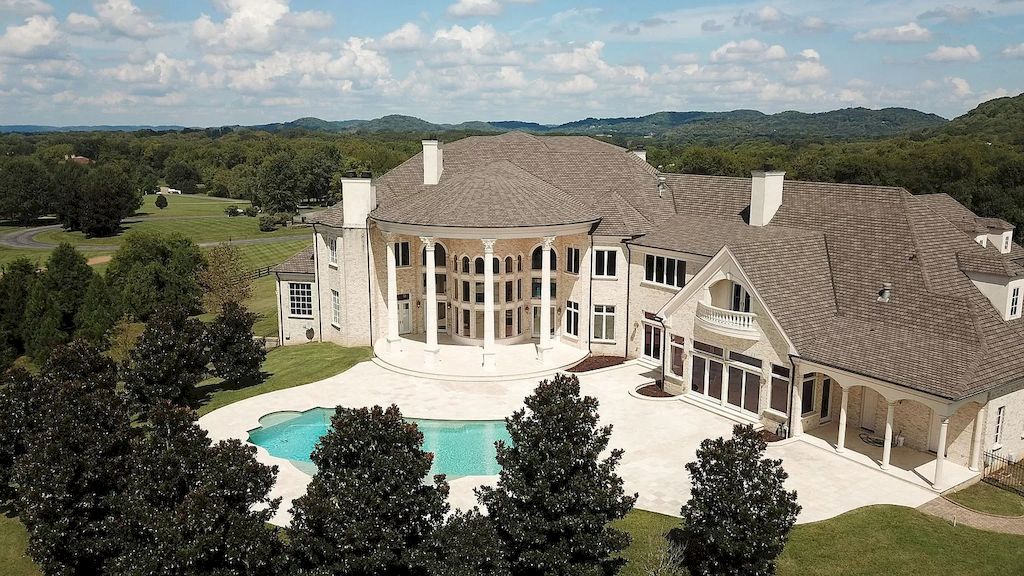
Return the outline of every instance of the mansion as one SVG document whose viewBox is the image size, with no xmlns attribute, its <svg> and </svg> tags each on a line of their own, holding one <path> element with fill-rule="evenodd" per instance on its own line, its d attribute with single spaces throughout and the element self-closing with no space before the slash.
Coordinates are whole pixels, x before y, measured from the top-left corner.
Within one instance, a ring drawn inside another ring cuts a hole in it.
<svg viewBox="0 0 1024 576">
<path fill-rule="evenodd" d="M 511 134 L 476 136 L 445 144 L 424 140 L 422 152 L 379 178 L 349 173 L 343 180 L 343 201 L 316 216 L 312 245 L 275 268 L 282 345 L 319 341 L 374 348 L 375 360 L 414 377 L 481 382 L 529 378 L 568 368 L 591 356 L 618 356 L 643 364 L 678 399 L 788 437 L 819 433 L 840 453 L 868 437 L 882 447 L 878 465 L 887 470 L 894 447 L 913 450 L 929 462 L 929 483 L 939 491 L 960 481 L 954 470 L 977 471 L 986 452 L 1014 459 L 1024 454 L 1024 301 L 1024 249 L 1012 241 L 1013 227 L 1003 220 L 979 217 L 945 194 L 915 196 L 901 188 L 786 180 L 783 172 L 758 171 L 745 178 L 663 173 L 647 163 L 643 151 L 629 151 L 588 137 Z"/>
</svg>

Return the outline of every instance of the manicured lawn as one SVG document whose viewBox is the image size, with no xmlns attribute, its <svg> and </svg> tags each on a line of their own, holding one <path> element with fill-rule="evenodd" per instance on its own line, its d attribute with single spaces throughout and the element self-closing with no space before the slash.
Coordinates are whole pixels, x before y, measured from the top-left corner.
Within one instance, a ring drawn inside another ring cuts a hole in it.
<svg viewBox="0 0 1024 576">
<path fill-rule="evenodd" d="M 49 256 L 50 250 L 19 249 L 15 249 L 4 247 L 0 247 L 0 266 L 6 265 L 21 257 L 25 257 L 40 266 L 43 265 Z M 1 229 L 0 233 L 3 233 Z"/>
<path fill-rule="evenodd" d="M 984 482 L 978 482 L 960 491 L 946 495 L 947 498 L 965 507 L 984 513 L 1006 516 L 1024 516 L 1024 498 L 1017 494 L 994 486 Z"/>
<path fill-rule="evenodd" d="M 257 279 L 253 284 L 253 291 L 251 297 L 244 303 L 250 310 L 260 315 L 253 327 L 255 336 L 274 337 L 278 335 L 279 317 L 278 319 L 276 288 L 276 279 L 273 275 Z"/>
<path fill-rule="evenodd" d="M 308 236 L 312 233 L 309 228 L 298 226 L 278 229 L 272 232 L 260 232 L 257 218 L 239 217 L 231 218 L 225 217 L 216 219 L 154 220 L 127 222 L 123 225 L 124 230 L 146 230 L 160 232 L 178 232 L 198 243 L 213 242 L 254 238 L 286 237 L 299 237 Z M 107 237 L 86 238 L 81 232 L 71 232 L 60 230 L 51 230 L 40 233 L 35 237 L 37 241 L 55 244 L 66 241 L 83 248 L 91 246 L 119 245 L 124 236 L 124 232 L 115 236 Z"/>
<path fill-rule="evenodd" d="M 894 506 L 871 506 L 852 511 L 832 519 L 795 527 L 778 564 L 778 576 L 929 576 L 940 574 L 963 576 L 1007 576 L 1024 574 L 1024 537 L 985 532 L 961 525 L 954 528 L 950 523 L 909 508 Z M 630 562 L 622 572 L 623 576 L 644 576 L 645 561 L 665 546 L 663 535 L 680 524 L 678 519 L 642 511 L 634 511 L 617 524 L 633 536 L 634 542 L 625 555 Z"/>
<path fill-rule="evenodd" d="M 214 215 L 224 215 L 226 207 L 234 205 L 242 209 L 249 206 L 250 202 L 243 200 L 230 200 L 214 198 L 202 195 L 166 195 L 168 206 L 163 209 L 156 208 L 155 203 L 158 194 L 144 196 L 143 206 L 136 212 L 136 216 L 171 217 L 180 217 Z"/>
<path fill-rule="evenodd" d="M 17 518 L 6 514 L 0 514 L 0 568 L 5 576 L 41 576 L 39 568 L 25 555 L 27 544 L 27 533 L 25 527 L 19 522 Z"/>
<path fill-rule="evenodd" d="M 296 239 L 284 238 L 279 242 L 260 244 L 243 245 L 239 246 L 242 252 L 244 266 L 249 269 L 255 269 L 279 264 L 293 255 L 311 244 L 311 238 L 308 237 L 311 233 L 310 229 L 306 228 L 307 237 Z"/>
<path fill-rule="evenodd" d="M 328 343 L 311 343 L 297 346 L 280 347 L 270 351 L 262 369 L 270 375 L 265 381 L 257 385 L 235 390 L 220 390 L 218 381 L 210 380 L 202 384 L 201 388 L 209 391 L 210 395 L 198 412 L 202 415 L 237 401 L 264 393 L 288 388 L 317 381 L 342 372 L 359 362 L 370 359 L 372 355 L 370 347 L 347 348 Z"/>
</svg>

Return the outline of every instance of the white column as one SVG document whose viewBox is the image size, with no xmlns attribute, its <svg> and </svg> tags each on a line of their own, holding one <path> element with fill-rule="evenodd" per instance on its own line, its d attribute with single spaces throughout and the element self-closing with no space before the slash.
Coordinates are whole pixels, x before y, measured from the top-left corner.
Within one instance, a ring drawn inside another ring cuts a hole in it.
<svg viewBox="0 0 1024 576">
<path fill-rule="evenodd" d="M 494 289 L 493 285 L 494 279 L 493 271 L 494 261 L 494 249 L 495 239 L 483 239 L 485 268 L 484 269 L 484 320 L 483 367 L 493 370 L 495 363 Z"/>
<path fill-rule="evenodd" d="M 940 416 L 940 427 L 937 450 L 937 454 L 935 462 L 935 473 L 933 481 L 933 488 L 939 490 L 943 489 L 943 469 L 946 456 L 946 449 L 948 426 L 950 418 L 947 416 Z"/>
<path fill-rule="evenodd" d="M 893 428 L 895 401 L 887 401 L 887 412 L 884 438 L 883 455 L 881 467 L 884 470 L 889 468 L 891 453 L 893 433 Z"/>
<path fill-rule="evenodd" d="M 386 243 L 387 277 L 387 299 L 388 327 L 387 340 L 389 351 L 398 352 L 400 348 L 397 296 L 397 279 L 395 245 L 396 235 L 389 233 L 383 233 L 383 238 Z"/>
<path fill-rule="evenodd" d="M 551 308 L 550 287 L 551 278 L 550 265 L 551 264 L 550 253 L 555 237 L 544 237 L 542 245 L 541 309 L 540 314 L 540 342 L 538 354 L 540 360 L 544 361 L 546 353 L 553 347 L 550 341 L 551 323 L 551 319 L 550 312 Z"/>
<path fill-rule="evenodd" d="M 437 311 L 435 249 L 435 242 L 433 237 L 419 237 L 424 246 L 426 265 L 425 275 L 426 283 L 426 337 L 425 362 L 429 366 L 434 364 L 439 350 L 437 338 Z"/>
<path fill-rule="evenodd" d="M 980 470 L 980 462 L 982 450 L 983 429 L 986 411 L 986 409 L 983 404 L 979 409 L 974 420 L 973 429 L 972 445 L 970 465 L 970 470 L 977 472 Z"/>
<path fill-rule="evenodd" d="M 794 361 L 794 384 L 792 388 L 790 414 L 790 437 L 796 437 L 803 434 L 803 429 L 801 415 L 801 404 L 802 385 L 804 376 L 801 365 Z"/>
<path fill-rule="evenodd" d="M 840 408 L 838 436 L 836 452 L 842 453 L 845 449 L 845 434 L 846 436 L 849 390 L 847 387 L 842 387 L 841 405 Z"/>
</svg>

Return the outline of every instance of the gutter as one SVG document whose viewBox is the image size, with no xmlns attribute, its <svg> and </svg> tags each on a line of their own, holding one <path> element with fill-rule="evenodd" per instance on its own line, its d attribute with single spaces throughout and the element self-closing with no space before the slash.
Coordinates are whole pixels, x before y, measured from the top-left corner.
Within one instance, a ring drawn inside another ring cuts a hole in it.
<svg viewBox="0 0 1024 576">
<path fill-rule="evenodd" d="M 317 292 L 318 322 L 318 331 L 317 336 L 319 341 L 323 343 L 322 328 L 322 323 L 323 313 L 321 299 L 321 289 L 318 247 L 317 233 L 314 225 L 314 230 L 312 238 L 314 250 L 313 254 L 314 258 L 314 280 L 317 286 Z"/>
<path fill-rule="evenodd" d="M 626 312 L 624 328 L 625 328 L 623 332 L 625 336 L 624 347 L 624 358 L 628 358 L 629 337 L 630 327 L 629 321 L 630 313 L 630 295 L 631 285 L 630 281 L 631 265 L 631 249 L 629 245 L 626 241 L 622 242 L 626 249 L 626 258 L 625 265 L 627 274 L 626 275 L 626 284 L 627 288 L 626 301 Z"/>
<path fill-rule="evenodd" d="M 284 346 L 284 320 L 281 290 L 280 289 L 281 280 L 279 272 L 275 272 L 277 301 L 279 332 L 278 339 L 279 337 L 279 346 Z"/>
<path fill-rule="evenodd" d="M 368 280 L 367 285 L 368 307 L 369 312 L 368 317 L 368 323 L 369 331 L 368 335 L 369 345 L 372 349 L 374 344 L 373 307 L 373 278 L 371 274 L 371 266 L 372 254 L 370 240 L 370 219 L 368 215 L 365 230 L 367 278 Z"/>
</svg>

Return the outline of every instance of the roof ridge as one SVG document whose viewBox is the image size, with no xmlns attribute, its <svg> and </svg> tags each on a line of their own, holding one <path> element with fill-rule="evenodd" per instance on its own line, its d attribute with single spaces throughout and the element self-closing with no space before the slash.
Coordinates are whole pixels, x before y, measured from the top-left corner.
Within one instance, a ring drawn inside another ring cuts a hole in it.
<svg viewBox="0 0 1024 576">
<path fill-rule="evenodd" d="M 916 224 L 911 216 L 910 211 L 910 206 L 907 201 L 908 197 L 913 197 L 910 193 L 905 191 L 905 194 L 901 196 L 901 202 L 904 208 L 903 213 L 906 219 L 910 234 L 911 241 L 915 251 L 914 258 L 918 260 L 918 265 L 924 284 L 924 289 L 929 292 L 933 292 L 933 281 L 926 267 L 920 262 L 923 257 Z"/>
</svg>

